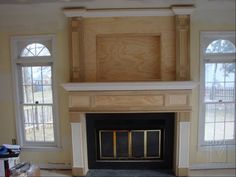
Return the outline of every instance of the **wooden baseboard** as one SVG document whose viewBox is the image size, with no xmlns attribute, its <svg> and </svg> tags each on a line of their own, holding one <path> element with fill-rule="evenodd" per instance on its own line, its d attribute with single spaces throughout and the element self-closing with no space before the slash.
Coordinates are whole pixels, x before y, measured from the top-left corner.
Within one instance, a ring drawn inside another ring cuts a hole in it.
<svg viewBox="0 0 236 177">
<path fill-rule="evenodd" d="M 75 176 L 86 176 L 86 174 L 84 172 L 84 168 L 80 168 L 74 167 L 72 169 L 72 175 Z"/>
<path fill-rule="evenodd" d="M 178 168 L 177 170 L 177 174 L 176 175 L 180 177 L 180 176 L 183 177 L 188 176 L 188 168 Z"/>
</svg>

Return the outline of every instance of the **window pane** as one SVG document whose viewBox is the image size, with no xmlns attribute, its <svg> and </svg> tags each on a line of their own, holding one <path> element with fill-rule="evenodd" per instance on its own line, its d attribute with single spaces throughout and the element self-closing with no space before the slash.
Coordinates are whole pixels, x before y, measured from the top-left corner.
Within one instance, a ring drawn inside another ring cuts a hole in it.
<svg viewBox="0 0 236 177">
<path fill-rule="evenodd" d="M 41 65 L 40 67 L 34 66 L 36 67 L 32 67 L 33 77 L 33 89 L 34 103 L 43 103 L 43 97 L 42 93 L 43 89 L 42 84 L 42 69 Z"/>
<path fill-rule="evenodd" d="M 53 117 L 52 106 L 43 106 L 43 111 L 44 123 L 53 123 Z"/>
<path fill-rule="evenodd" d="M 51 66 L 43 66 L 42 69 L 43 81 L 43 85 L 50 85 L 52 84 L 51 80 L 52 80 L 51 76 L 52 78 L 51 70 Z"/>
<path fill-rule="evenodd" d="M 24 101 L 24 103 L 33 103 L 33 95 L 32 86 L 30 85 L 27 85 L 23 86 Z"/>
<path fill-rule="evenodd" d="M 226 140 L 230 140 L 234 139 L 234 131 L 235 133 L 234 128 L 234 122 L 226 122 L 225 125 L 225 138 Z"/>
<path fill-rule="evenodd" d="M 216 123 L 215 126 L 215 140 L 224 140 L 224 123 Z"/>
<path fill-rule="evenodd" d="M 53 124 L 44 124 L 45 126 L 45 141 L 54 141 L 54 133 Z"/>
<path fill-rule="evenodd" d="M 52 97 L 52 91 L 51 86 L 44 86 L 43 89 L 44 103 L 52 103 L 53 102 Z"/>
<path fill-rule="evenodd" d="M 44 141 L 44 125 L 42 124 L 34 124 L 35 134 L 35 141 Z"/>
<path fill-rule="evenodd" d="M 214 140 L 214 123 L 205 123 L 205 136 L 204 137 L 205 141 L 210 141 Z"/>
<path fill-rule="evenodd" d="M 33 106 L 23 106 L 24 112 L 24 123 L 34 123 L 34 113 Z"/>
<path fill-rule="evenodd" d="M 205 52 L 208 53 L 235 53 L 236 51 L 234 44 L 230 41 L 228 40 L 218 39 L 220 40 L 216 40 L 209 44 Z"/>
<path fill-rule="evenodd" d="M 205 122 L 214 122 L 215 120 L 215 104 L 206 104 L 205 117 Z"/>
<path fill-rule="evenodd" d="M 219 122 L 224 122 L 225 116 L 225 105 L 223 104 L 216 104 L 216 120 L 214 121 Z"/>
<path fill-rule="evenodd" d="M 28 141 L 35 141 L 35 139 L 34 132 L 35 134 L 34 129 L 34 124 L 25 124 L 24 128 L 25 130 L 25 140 Z"/>
<path fill-rule="evenodd" d="M 22 51 L 20 55 L 22 57 L 26 57 L 41 56 L 49 56 L 51 55 L 50 52 L 47 47 L 42 44 L 38 43 L 33 43 L 28 45 L 27 45 Z"/>
<path fill-rule="evenodd" d="M 23 82 L 23 85 L 31 85 L 32 83 L 32 78 L 31 67 L 22 67 L 22 76 L 23 80 L 22 78 Z"/>
<path fill-rule="evenodd" d="M 208 63 L 204 65 L 206 70 L 205 73 L 205 102 L 231 101 L 234 101 L 235 99 L 235 64 L 231 63 L 232 64 L 214 63 Z"/>
<path fill-rule="evenodd" d="M 226 104 L 226 121 L 235 121 L 235 104 L 233 103 L 231 104 Z"/>
</svg>

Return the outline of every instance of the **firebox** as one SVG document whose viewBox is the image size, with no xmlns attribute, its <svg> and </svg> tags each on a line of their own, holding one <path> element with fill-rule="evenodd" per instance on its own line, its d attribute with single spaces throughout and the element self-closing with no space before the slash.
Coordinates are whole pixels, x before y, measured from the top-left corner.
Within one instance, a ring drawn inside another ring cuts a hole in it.
<svg viewBox="0 0 236 177">
<path fill-rule="evenodd" d="M 89 169 L 101 169 L 99 168 L 108 169 L 110 168 L 115 169 L 172 169 L 173 159 L 174 123 L 175 113 L 88 113 L 86 116 L 87 138 L 88 150 L 88 161 Z"/>
</svg>

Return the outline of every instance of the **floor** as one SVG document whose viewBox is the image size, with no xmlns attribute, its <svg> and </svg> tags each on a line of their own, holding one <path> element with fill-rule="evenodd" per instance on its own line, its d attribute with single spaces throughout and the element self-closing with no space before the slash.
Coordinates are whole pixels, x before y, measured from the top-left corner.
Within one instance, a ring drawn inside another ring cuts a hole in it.
<svg viewBox="0 0 236 177">
<path fill-rule="evenodd" d="M 163 171 L 163 172 L 152 170 L 90 170 L 87 175 L 86 177 L 174 177 L 174 175 L 168 174 L 169 173 Z M 41 176 L 44 177 L 54 177 L 52 176 L 59 177 L 72 177 L 71 170 L 41 170 Z"/>
<path fill-rule="evenodd" d="M 87 177 L 174 177 L 173 175 L 169 174 L 168 173 L 163 171 L 163 172 L 152 170 L 90 170 L 87 175 Z"/>
</svg>

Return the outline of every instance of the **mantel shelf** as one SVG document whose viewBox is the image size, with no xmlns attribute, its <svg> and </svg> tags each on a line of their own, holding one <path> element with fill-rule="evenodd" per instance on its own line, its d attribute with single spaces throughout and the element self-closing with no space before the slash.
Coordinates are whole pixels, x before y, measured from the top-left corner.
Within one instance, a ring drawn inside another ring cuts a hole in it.
<svg viewBox="0 0 236 177">
<path fill-rule="evenodd" d="M 96 82 L 76 83 L 66 83 L 62 84 L 62 85 L 65 90 L 71 92 L 78 91 L 130 91 L 159 90 L 190 90 L 194 88 L 198 85 L 198 82 L 190 81 L 175 81 L 167 82 L 161 81 L 159 82 L 111 82 Z"/>
</svg>

